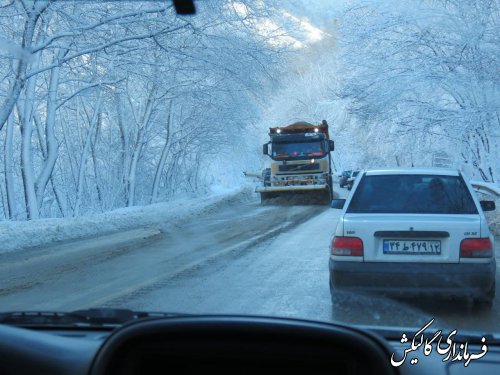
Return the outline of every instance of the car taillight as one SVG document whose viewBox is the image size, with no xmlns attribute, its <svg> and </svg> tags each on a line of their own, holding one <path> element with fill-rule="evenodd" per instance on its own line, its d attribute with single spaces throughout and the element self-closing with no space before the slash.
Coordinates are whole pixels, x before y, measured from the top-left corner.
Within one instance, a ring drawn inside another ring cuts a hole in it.
<svg viewBox="0 0 500 375">
<path fill-rule="evenodd" d="M 344 256 L 363 256 L 363 243 L 361 239 L 356 237 L 339 237 L 335 236 L 332 242 L 331 249 L 331 255 Z"/>
<path fill-rule="evenodd" d="M 468 238 L 461 241 L 460 248 L 460 256 L 464 258 L 488 258 L 493 256 L 492 248 L 492 244 L 489 238 Z"/>
</svg>

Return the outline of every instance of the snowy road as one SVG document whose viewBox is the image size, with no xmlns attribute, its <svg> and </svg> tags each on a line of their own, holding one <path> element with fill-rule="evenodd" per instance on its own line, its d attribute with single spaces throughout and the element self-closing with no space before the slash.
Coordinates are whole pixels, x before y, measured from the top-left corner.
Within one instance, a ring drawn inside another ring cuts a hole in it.
<svg viewBox="0 0 500 375">
<path fill-rule="evenodd" d="M 137 296 L 160 287 L 168 288 L 169 281 L 208 267 L 217 262 L 225 262 L 229 258 L 243 256 L 258 244 L 290 230 L 326 208 L 319 206 L 288 206 L 277 209 L 272 206 L 263 207 L 255 200 L 231 201 L 223 206 L 206 211 L 199 215 L 160 226 L 161 235 L 157 235 L 154 230 L 144 240 L 117 234 L 96 240 L 79 241 L 41 249 L 0 254 L 0 304 L 3 310 L 32 310 L 34 305 L 39 310 L 68 310 L 105 305 L 126 306 Z"/>
<path fill-rule="evenodd" d="M 101 306 L 127 308 L 138 310 L 201 313 L 236 313 L 295 317 L 329 321 L 334 320 L 360 324 L 422 325 L 434 317 L 439 327 L 490 329 L 496 327 L 500 314 L 500 300 L 498 296 L 492 311 L 472 309 L 466 301 L 406 300 L 393 300 L 379 296 L 355 294 L 343 294 L 339 305 L 332 307 L 328 287 L 328 245 L 340 211 L 318 206 L 262 206 L 255 200 L 243 202 L 233 202 L 189 221 L 164 224 L 161 235 L 154 232 L 146 239 L 127 240 L 126 234 L 117 235 L 112 246 L 105 241 L 94 247 L 68 243 L 45 251 L 7 254 L 1 255 L 0 272 L 0 304 L 3 310 L 32 310 L 34 305 L 40 310 L 69 310 Z M 500 253 L 500 238 L 496 245 L 496 254 Z"/>
</svg>

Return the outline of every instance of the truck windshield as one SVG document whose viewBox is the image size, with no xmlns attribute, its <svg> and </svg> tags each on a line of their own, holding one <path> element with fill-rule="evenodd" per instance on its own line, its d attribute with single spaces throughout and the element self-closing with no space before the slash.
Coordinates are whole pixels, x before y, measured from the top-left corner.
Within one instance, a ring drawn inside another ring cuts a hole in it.
<svg viewBox="0 0 500 375">
<path fill-rule="evenodd" d="M 302 157 L 306 156 L 309 157 L 313 156 L 317 157 L 323 156 L 325 153 L 321 142 L 298 142 L 294 143 L 273 143 L 273 147 L 272 154 L 274 158 L 279 158 Z"/>
</svg>

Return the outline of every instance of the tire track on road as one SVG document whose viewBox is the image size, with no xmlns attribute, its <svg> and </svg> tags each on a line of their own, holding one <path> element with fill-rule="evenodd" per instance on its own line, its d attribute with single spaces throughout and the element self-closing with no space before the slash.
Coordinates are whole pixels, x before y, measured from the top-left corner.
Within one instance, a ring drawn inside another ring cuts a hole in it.
<svg viewBox="0 0 500 375">
<path fill-rule="evenodd" d="M 245 255 L 249 250 L 258 245 L 296 227 L 327 208 L 323 206 L 315 206 L 311 207 L 307 207 L 290 221 L 269 230 L 255 237 L 240 242 L 234 245 L 230 245 L 215 253 L 212 253 L 202 259 L 191 262 L 175 270 L 167 275 L 154 276 L 146 280 L 140 284 L 123 290 L 113 295 L 93 302 L 79 308 L 100 307 L 122 307 L 135 298 L 143 296 L 153 291 L 167 287 L 170 282 L 186 277 L 191 277 L 205 267 L 224 260 Z M 211 248 L 215 245 L 210 244 Z M 228 238 L 233 238 L 236 236 L 232 236 Z"/>
</svg>

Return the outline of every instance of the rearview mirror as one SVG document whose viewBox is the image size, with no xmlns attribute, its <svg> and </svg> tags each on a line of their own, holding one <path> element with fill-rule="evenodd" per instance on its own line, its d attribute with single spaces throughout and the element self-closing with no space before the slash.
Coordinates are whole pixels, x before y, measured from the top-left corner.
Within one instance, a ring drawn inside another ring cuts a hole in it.
<svg viewBox="0 0 500 375">
<path fill-rule="evenodd" d="M 268 144 L 266 143 L 267 144 L 263 144 L 263 153 L 264 155 L 268 155 Z"/>
<path fill-rule="evenodd" d="M 480 204 L 483 211 L 494 211 L 496 208 L 495 202 L 493 201 L 480 201 Z"/>
<path fill-rule="evenodd" d="M 346 199 L 333 199 L 331 202 L 331 207 L 337 209 L 343 209 L 344 205 L 346 201 Z"/>
<path fill-rule="evenodd" d="M 182 15 L 194 15 L 196 12 L 195 6 L 193 0 L 173 0 L 173 3 L 177 14 Z"/>
<path fill-rule="evenodd" d="M 334 151 L 334 141 L 332 140 L 328 140 L 328 143 L 329 151 Z"/>
</svg>

